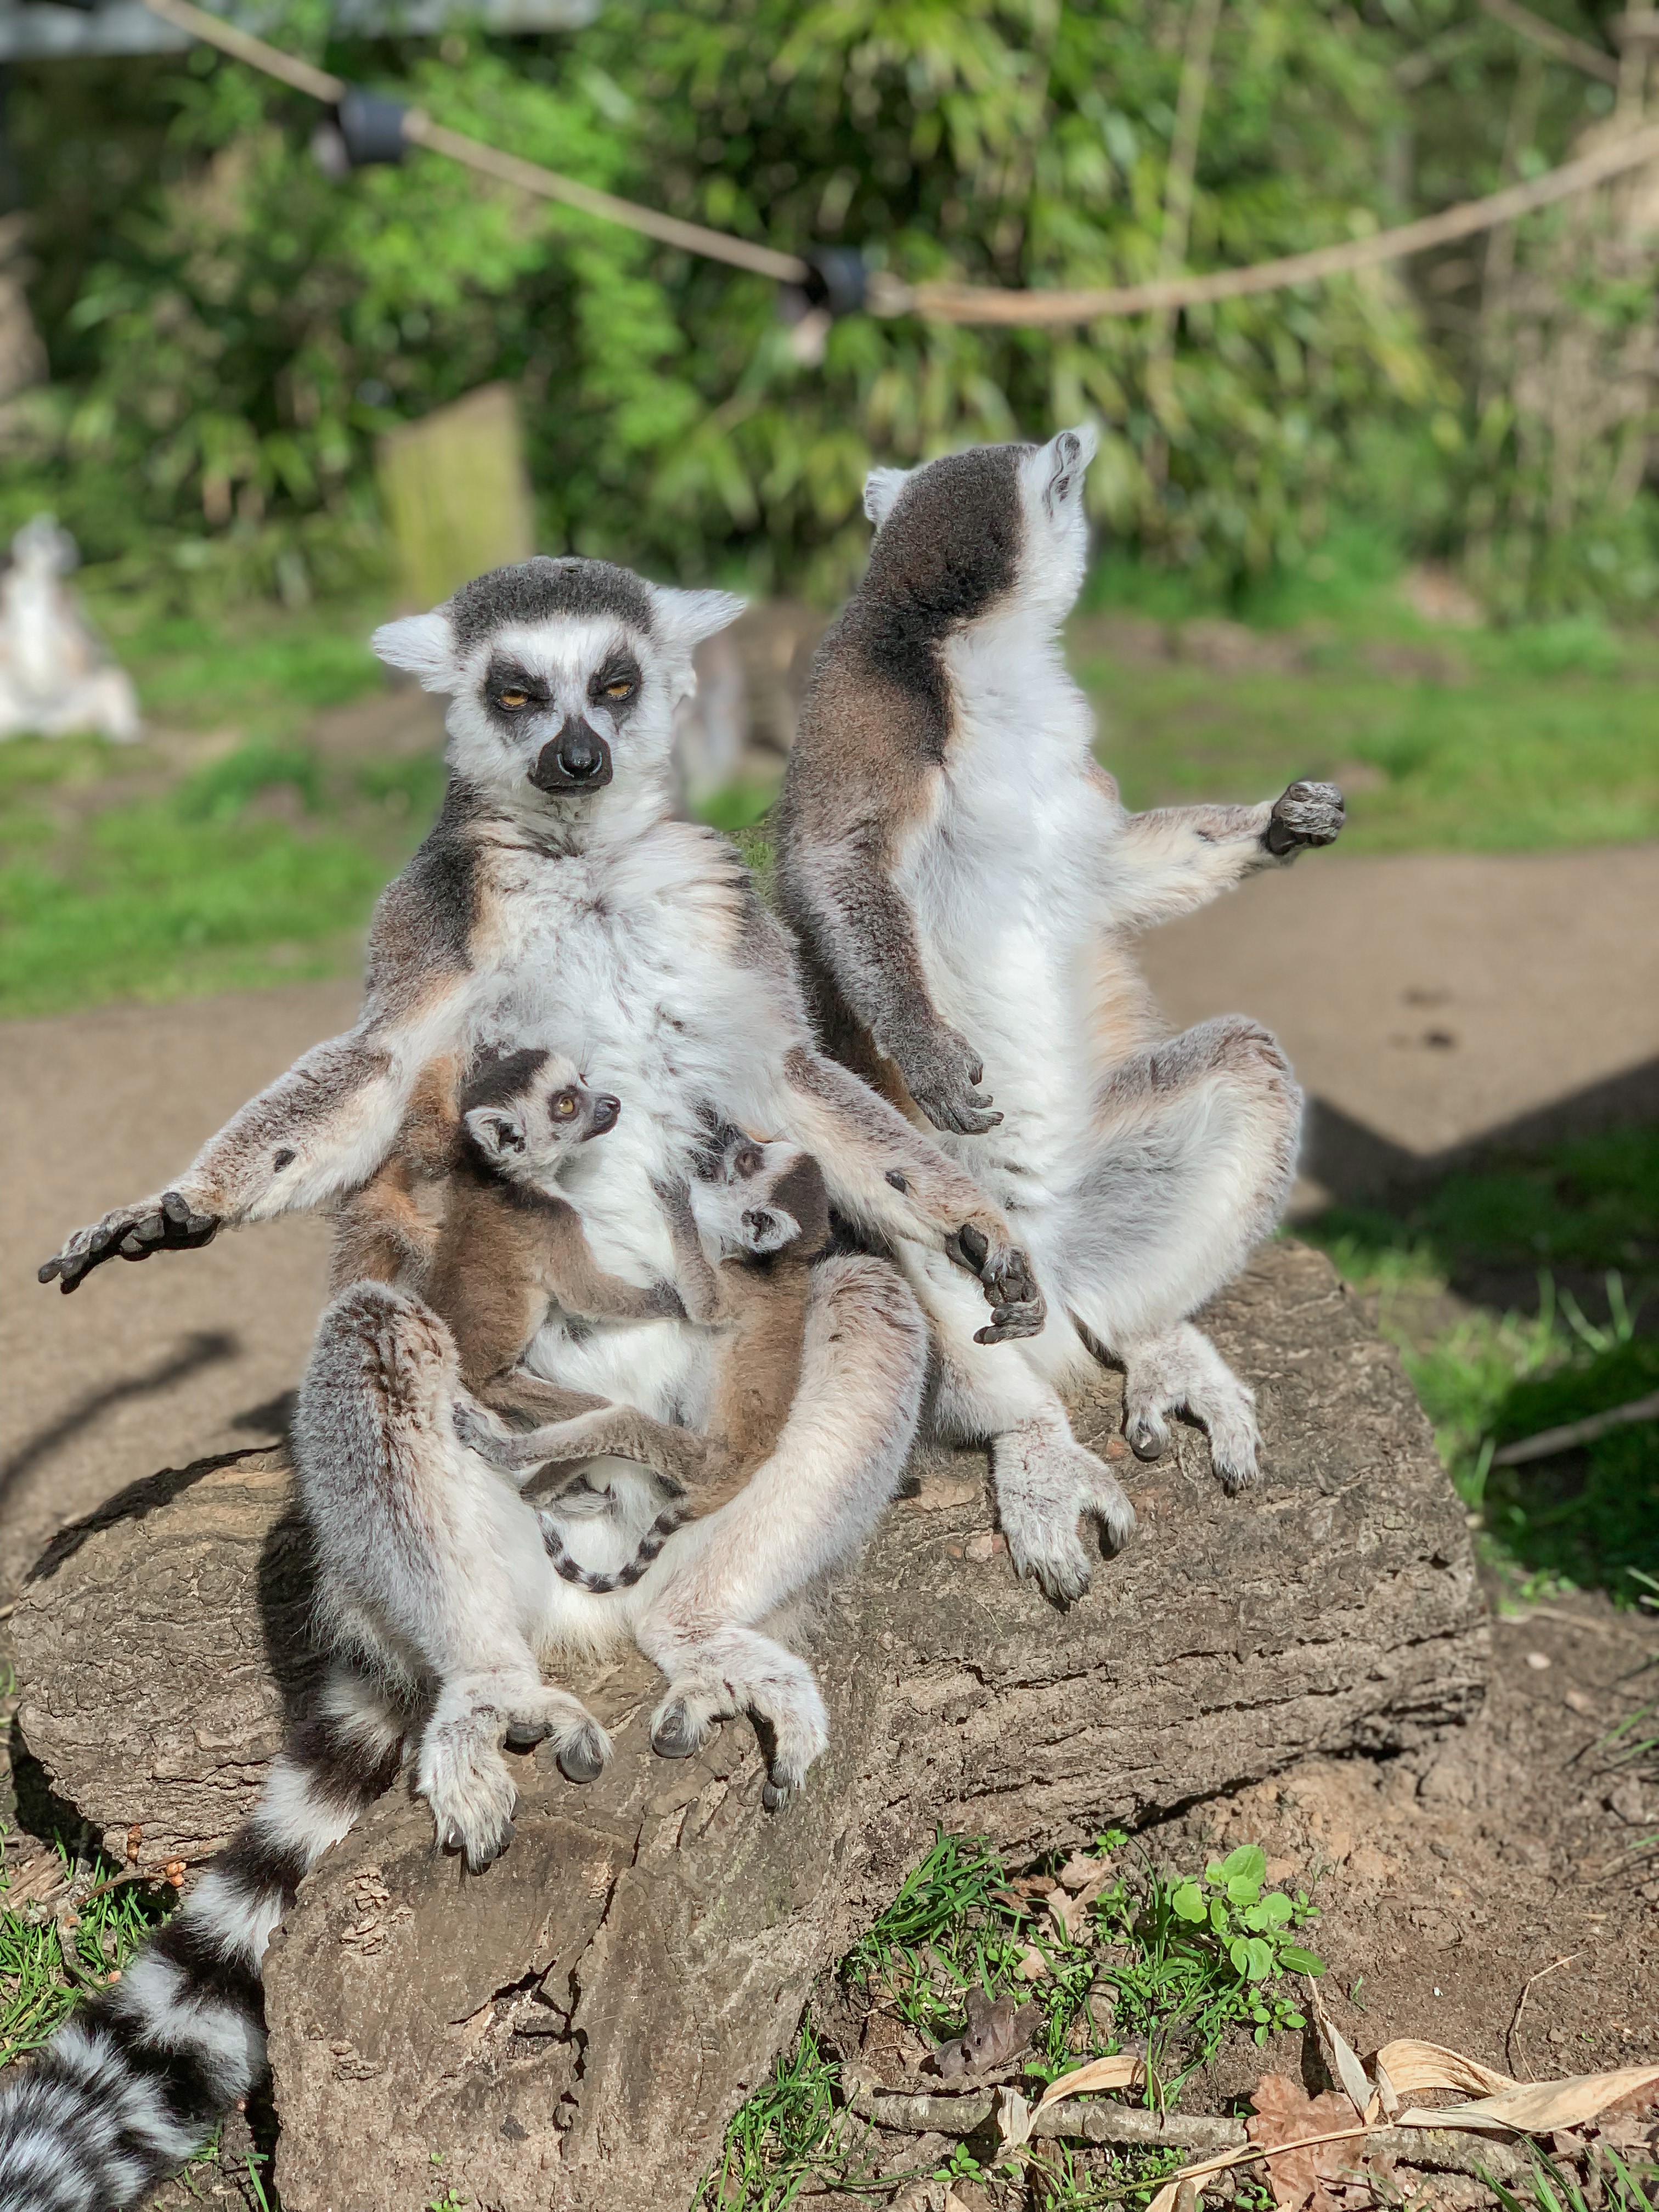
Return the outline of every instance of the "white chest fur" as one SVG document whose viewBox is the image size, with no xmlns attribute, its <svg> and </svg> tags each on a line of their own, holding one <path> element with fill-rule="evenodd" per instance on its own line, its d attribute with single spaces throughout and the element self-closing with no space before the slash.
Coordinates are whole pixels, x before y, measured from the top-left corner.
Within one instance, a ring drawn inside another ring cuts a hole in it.
<svg viewBox="0 0 1659 2212">
<path fill-rule="evenodd" d="M 1101 860 L 1110 828 L 1106 799 L 1086 774 L 1091 728 L 1087 706 L 1055 657 L 975 632 L 945 648 L 952 697 L 952 736 L 928 817 L 911 835 L 896 868 L 897 883 L 917 921 L 924 972 L 936 1010 L 983 1056 L 986 1084 L 1005 1120 L 989 1136 L 944 1140 L 1006 1204 L 1024 1210 L 1062 1190 L 1096 1071 L 1091 1014 L 1094 954 L 1105 919 L 1100 888 Z"/>
<path fill-rule="evenodd" d="M 471 1041 L 479 1047 L 544 1046 L 575 1059 L 591 1088 L 614 1093 L 623 1103 L 617 1127 L 579 1152 L 561 1187 L 580 1214 L 596 1258 L 606 1268 L 637 1283 L 672 1276 L 672 1243 L 653 1183 L 682 1176 L 706 1109 L 763 1129 L 790 1036 L 763 974 L 740 960 L 740 914 L 722 850 L 702 832 L 670 822 L 618 848 L 562 856 L 515 846 L 493 850 L 488 864 L 486 947 L 493 957 L 471 994 Z M 528 1363 L 553 1379 L 696 1419 L 707 1351 L 704 1333 L 677 1323 L 551 1325 L 537 1341 Z"/>
</svg>

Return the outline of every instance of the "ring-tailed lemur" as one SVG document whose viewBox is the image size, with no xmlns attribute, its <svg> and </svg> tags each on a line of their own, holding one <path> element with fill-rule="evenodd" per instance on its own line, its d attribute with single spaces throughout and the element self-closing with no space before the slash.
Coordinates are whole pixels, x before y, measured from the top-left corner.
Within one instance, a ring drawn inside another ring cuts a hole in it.
<svg viewBox="0 0 1659 2212">
<path fill-rule="evenodd" d="M 438 825 L 376 909 L 365 1012 L 351 1033 L 316 1048 L 232 1120 L 171 1188 L 78 1231 L 40 1272 L 71 1289 L 103 1260 L 203 1243 L 222 1227 L 330 1205 L 371 1179 L 391 1149 L 422 1070 L 447 1054 L 560 1048 L 631 1105 L 591 1179 L 578 1160 L 570 1189 L 602 1264 L 645 1282 L 669 1273 L 672 1244 L 657 1193 L 696 1146 L 706 1103 L 735 1125 L 776 1131 L 817 1157 L 836 1207 L 876 1238 L 954 1255 L 976 1272 L 994 1307 L 985 1337 L 1017 1339 L 1044 1326 L 1043 1303 L 1000 1208 L 926 1135 L 816 1048 L 782 929 L 766 914 L 728 842 L 672 816 L 672 711 L 691 684 L 691 648 L 738 611 L 725 594 L 665 591 L 598 562 L 537 560 L 478 580 L 440 609 L 379 633 L 381 655 L 450 697 L 451 782 Z M 919 1413 L 927 1331 L 900 1273 L 875 1258 L 833 1255 L 813 1271 L 796 1407 L 770 1459 L 722 1510 L 688 1527 L 633 1591 L 589 1601 L 627 1630 L 669 1679 L 653 1733 L 665 1754 L 690 1754 L 721 1717 L 747 1710 L 770 1724 L 772 1798 L 798 1782 L 825 1741 L 823 1705 L 809 1667 L 758 1627 L 792 1593 L 860 1547 L 896 1485 Z M 0 2094 L 0 2208 L 125 2206 L 187 2151 L 261 2063 L 256 1979 L 264 1944 L 298 1875 L 345 1830 L 407 1724 L 365 1675 L 344 1674 L 314 1750 L 301 1745 L 276 1769 L 254 1826 L 271 1847 L 182 1913 L 94 2017 L 68 2031 Z M 469 1453 L 444 1510 L 466 1516 L 471 1546 L 459 1572 L 416 1468 L 388 1460 L 372 1522 L 354 1496 L 339 1516 L 362 1528 L 360 1595 L 376 1600 L 392 1540 L 437 1628 L 465 1642 L 465 1668 L 515 1680 L 544 1640 L 561 1583 L 546 1557 L 532 1510 Z M 550 1381 L 695 1421 L 707 1392 L 710 1332 L 673 1321 L 544 1328 L 527 1364 Z M 494 1814 L 483 1790 L 464 1809 L 481 1829 Z"/>
<path fill-rule="evenodd" d="M 1174 1038 L 1161 1032 L 1130 946 L 1136 931 L 1200 905 L 1256 868 L 1336 838 L 1344 817 L 1332 786 L 1298 782 L 1272 804 L 1125 812 L 1113 780 L 1093 763 L 1089 706 L 1065 668 L 1058 632 L 1083 580 L 1088 541 L 1082 488 L 1095 437 L 1085 427 L 1042 446 L 983 448 L 869 478 L 865 504 L 877 528 L 866 578 L 817 655 L 778 815 L 781 900 L 799 939 L 821 1036 L 846 1062 L 941 1130 L 945 1147 L 1014 1221 L 1053 1301 L 1048 1328 L 1012 1351 L 986 1357 L 948 1269 L 913 1245 L 904 1263 L 933 1322 L 941 1363 L 936 1409 L 947 1432 L 992 1440 L 999 1508 L 1014 1563 L 1062 1603 L 1079 1595 L 1091 1572 L 1076 1524 L 1091 1513 L 1119 1540 L 1133 1523 L 1127 1502 L 1103 1465 L 1071 1437 L 1058 1390 L 1089 1364 L 1083 1334 L 1125 1365 L 1127 1437 L 1143 1458 L 1164 1449 L 1168 1414 L 1183 1406 L 1208 1428 L 1214 1468 L 1231 1491 L 1257 1471 L 1254 1400 L 1187 1317 L 1233 1275 L 1278 1217 L 1294 1175 L 1301 1097 L 1273 1036 L 1242 1017 L 1212 1020 Z"/>
<path fill-rule="evenodd" d="M 574 1062 L 537 1048 L 486 1057 L 455 1093 L 452 1069 L 433 1071 L 421 1085 L 422 1147 L 428 1166 L 445 1165 L 442 1218 L 435 1226 L 426 1224 L 395 1161 L 344 1209 L 340 1243 L 364 1279 L 389 1280 L 419 1297 L 450 1330 L 466 1392 L 489 1407 L 568 1426 L 561 1431 L 567 1462 L 609 1454 L 641 1462 L 678 1493 L 702 1465 L 703 1443 L 689 1432 L 586 1393 L 562 1389 L 521 1370 L 519 1361 L 556 1310 L 568 1321 L 684 1319 L 686 1310 L 671 1282 L 636 1285 L 597 1267 L 577 1212 L 559 1186 L 576 1148 L 616 1127 L 622 1102 L 588 1090 Z M 448 1140 L 441 1142 L 437 1123 L 448 1117 Z"/>
<path fill-rule="evenodd" d="M 572 1492 L 541 1516 L 548 1553 L 561 1577 L 597 1594 L 626 1588 L 639 1581 L 675 1531 L 693 1517 L 718 1510 L 738 1492 L 773 1452 L 799 1384 L 812 1265 L 830 1241 L 830 1208 L 821 1172 L 811 1157 L 788 1145 L 763 1143 L 730 1127 L 716 1131 L 702 1156 L 685 1211 L 680 1277 L 691 1319 L 718 1328 L 719 1345 L 695 1492 L 672 1499 L 623 1566 L 604 1573 L 576 1561 L 565 1545 L 561 1520 L 572 1513 Z M 454 1412 L 458 1434 L 495 1468 L 517 1474 L 568 1449 L 571 1431 L 556 1425 L 514 1434 L 463 1401 Z M 705 1240 L 718 1255 L 711 1267 L 703 1254 Z M 592 1507 L 609 1503 L 609 1492 L 600 1492 Z"/>
</svg>

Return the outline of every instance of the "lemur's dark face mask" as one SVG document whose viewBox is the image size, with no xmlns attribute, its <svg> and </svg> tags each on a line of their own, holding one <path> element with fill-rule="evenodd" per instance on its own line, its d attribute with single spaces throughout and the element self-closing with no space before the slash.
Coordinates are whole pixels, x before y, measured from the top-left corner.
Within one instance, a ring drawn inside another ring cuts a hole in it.
<svg viewBox="0 0 1659 2212">
<path fill-rule="evenodd" d="M 549 794 L 564 795 L 602 788 L 611 781 L 614 771 L 610 744 L 582 715 L 568 716 L 555 736 L 543 746 L 528 775 L 532 785 Z"/>
</svg>

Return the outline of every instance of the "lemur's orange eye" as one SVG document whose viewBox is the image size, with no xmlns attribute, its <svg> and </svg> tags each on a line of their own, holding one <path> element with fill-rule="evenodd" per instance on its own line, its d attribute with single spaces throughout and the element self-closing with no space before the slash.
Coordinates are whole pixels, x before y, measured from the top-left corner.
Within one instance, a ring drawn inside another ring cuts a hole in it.
<svg viewBox="0 0 1659 2212">
<path fill-rule="evenodd" d="M 522 690 L 512 690 L 504 691 L 497 696 L 497 704 L 507 711 L 518 711 L 528 703 L 528 695 Z"/>
<path fill-rule="evenodd" d="M 631 696 L 636 687 L 631 680 L 623 679 L 605 686 L 605 696 L 614 701 L 621 701 Z"/>
<path fill-rule="evenodd" d="M 560 1093 L 553 1099 L 551 1110 L 555 1120 L 567 1120 L 574 1116 L 577 1109 L 577 1102 L 574 1093 L 567 1091 Z"/>
</svg>

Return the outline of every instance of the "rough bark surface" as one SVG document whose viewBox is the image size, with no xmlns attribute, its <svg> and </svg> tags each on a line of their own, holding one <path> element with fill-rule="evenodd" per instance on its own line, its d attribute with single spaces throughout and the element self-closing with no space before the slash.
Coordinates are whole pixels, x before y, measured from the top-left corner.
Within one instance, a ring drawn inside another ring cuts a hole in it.
<svg viewBox="0 0 1659 2212">
<path fill-rule="evenodd" d="M 442 2184 L 495 2212 L 683 2212 L 728 2116 L 792 2033 L 807 1988 L 890 1896 L 940 1820 L 1030 1854 L 1240 1784 L 1308 1753 L 1388 1747 L 1467 1716 L 1483 1694 L 1487 1637 L 1463 1519 L 1399 1365 L 1322 1257 L 1285 1243 L 1267 1249 L 1208 1320 L 1224 1352 L 1258 1389 L 1268 1474 L 1254 1495 L 1223 1498 L 1190 1431 L 1152 1468 L 1121 1457 L 1118 1378 L 1108 1373 L 1075 1411 L 1079 1435 L 1114 1453 L 1141 1516 L 1138 1539 L 1064 1618 L 1012 1578 L 994 1526 L 983 1455 L 924 1450 L 915 1495 L 893 1510 L 863 1565 L 791 1627 L 821 1671 L 833 1743 L 799 1802 L 775 1818 L 760 1811 L 761 1764 L 748 1728 L 728 1725 L 701 1758 L 672 1766 L 649 1754 L 644 1724 L 659 1686 L 637 1658 L 573 1680 L 617 1735 L 617 1758 L 596 1784 L 574 1790 L 540 1756 L 523 1759 L 516 1842 L 481 1878 L 435 1855 L 428 1816 L 399 1789 L 314 1873 L 268 1958 L 268 2005 L 282 2136 L 278 2180 L 289 2212 L 404 2212 Z M 144 1818 L 147 1852 L 220 1833 L 244 1803 L 304 1668 L 295 1650 L 302 1563 L 276 1468 L 247 1461 L 172 1481 L 167 1510 L 68 1535 L 15 1618 L 25 1734 L 59 1788 L 112 1832 Z"/>
</svg>

